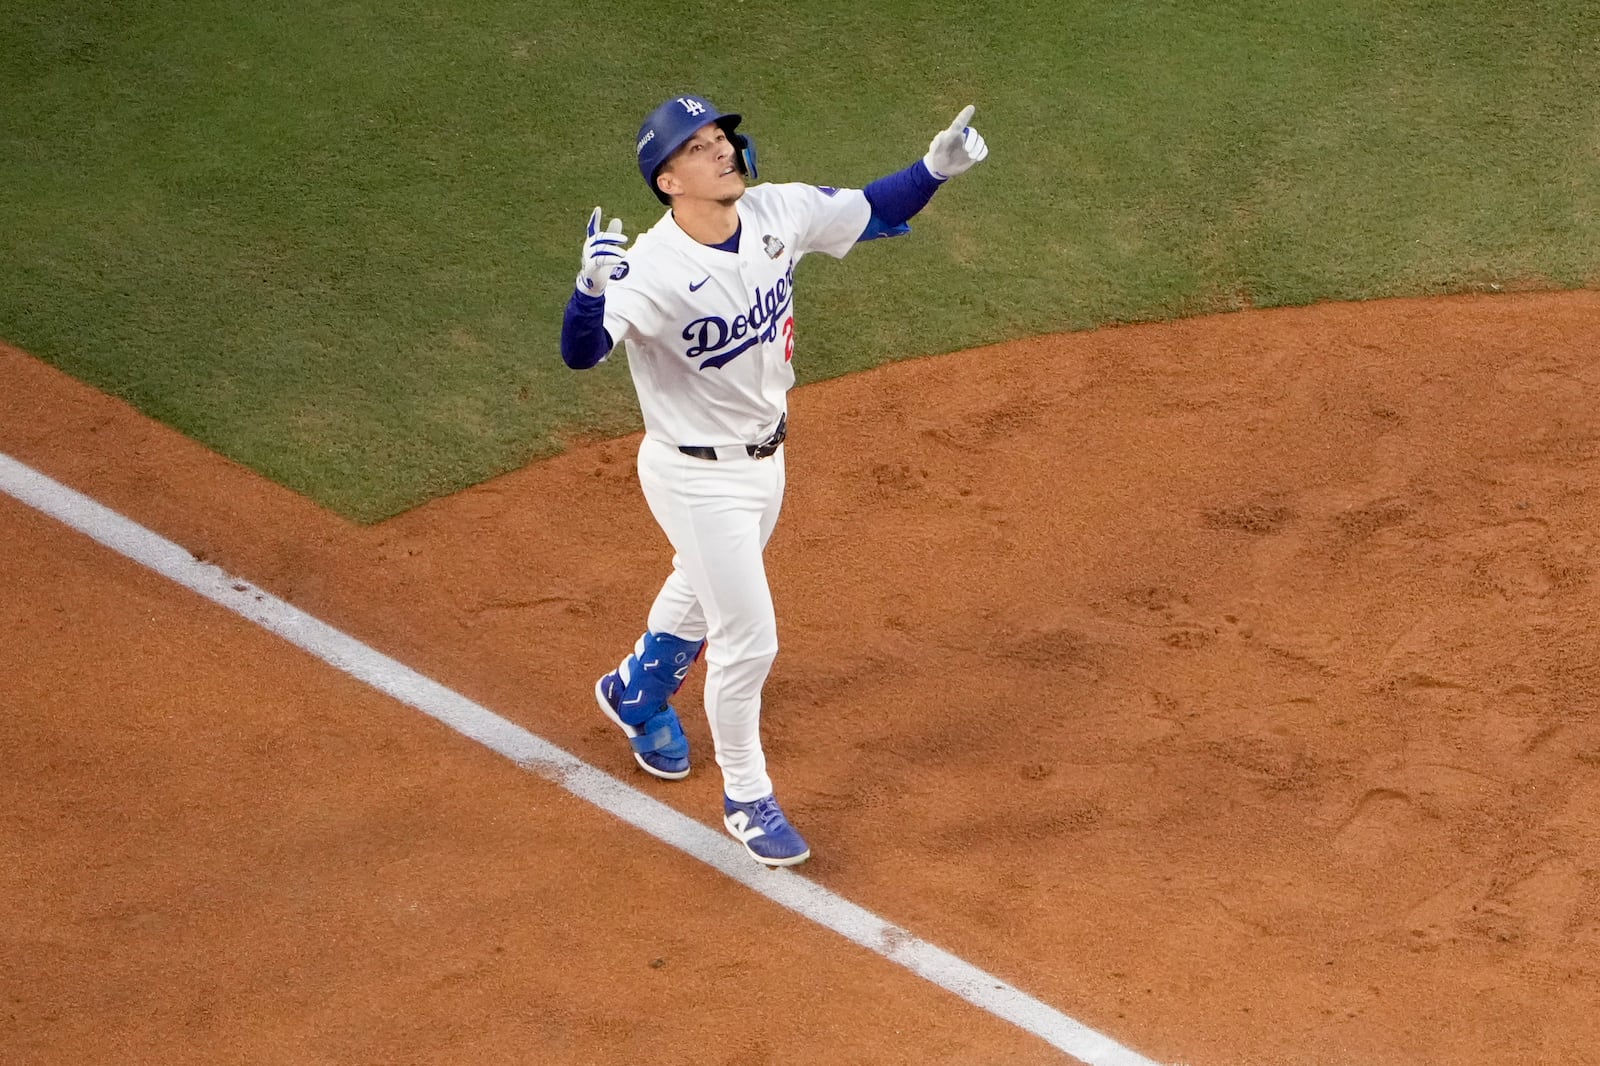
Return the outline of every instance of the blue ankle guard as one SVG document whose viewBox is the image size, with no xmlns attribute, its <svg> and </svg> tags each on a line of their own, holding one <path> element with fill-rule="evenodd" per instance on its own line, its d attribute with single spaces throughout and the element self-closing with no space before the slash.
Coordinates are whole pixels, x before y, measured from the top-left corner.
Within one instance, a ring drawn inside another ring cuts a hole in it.
<svg viewBox="0 0 1600 1066">
<path fill-rule="evenodd" d="M 661 711 L 681 686 L 690 668 L 704 646 L 704 641 L 688 641 L 671 635 L 646 632 L 624 664 L 625 686 L 618 709 L 618 716 L 631 725 L 639 725 Z"/>
</svg>

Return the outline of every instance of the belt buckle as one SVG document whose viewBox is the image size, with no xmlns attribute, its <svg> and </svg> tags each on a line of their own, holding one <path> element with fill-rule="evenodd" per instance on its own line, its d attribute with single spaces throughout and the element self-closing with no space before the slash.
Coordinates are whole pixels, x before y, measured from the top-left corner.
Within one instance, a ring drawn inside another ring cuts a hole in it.
<svg viewBox="0 0 1600 1066">
<path fill-rule="evenodd" d="M 772 434 L 767 440 L 760 443 L 746 446 L 747 453 L 753 458 L 762 459 L 772 456 L 783 443 L 786 437 L 786 412 L 780 420 Z"/>
</svg>

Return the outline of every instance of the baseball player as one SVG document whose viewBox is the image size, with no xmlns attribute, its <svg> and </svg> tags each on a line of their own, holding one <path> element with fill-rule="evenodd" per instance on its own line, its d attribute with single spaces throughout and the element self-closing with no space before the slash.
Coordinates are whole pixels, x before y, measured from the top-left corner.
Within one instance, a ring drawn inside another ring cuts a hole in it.
<svg viewBox="0 0 1600 1066">
<path fill-rule="evenodd" d="M 686 95 L 667 99 L 643 121 L 635 147 L 641 177 L 669 211 L 629 247 L 618 218 L 603 227 L 601 207 L 589 217 L 575 290 L 566 309 L 561 340 L 562 359 L 573 369 L 593 368 L 624 342 L 645 428 L 636 467 L 647 504 L 674 549 L 672 568 L 648 613 L 646 630 L 628 655 L 594 685 L 598 708 L 625 733 L 639 767 L 660 778 L 679 779 L 690 773 L 689 745 L 670 700 L 703 650 L 707 663 L 703 699 L 724 788 L 724 825 L 757 861 L 772 867 L 799 864 L 811 851 L 777 803 L 758 732 L 762 689 L 778 650 L 777 628 L 762 555 L 777 520 L 785 485 L 786 394 L 794 383 L 795 267 L 810 251 L 842 258 L 857 242 L 901 234 L 942 183 L 987 157 L 985 139 L 968 126 L 972 105 L 935 136 L 922 159 L 859 190 L 796 184 L 758 184 L 753 141 L 737 131 L 742 116 L 721 112 L 702 96 Z"/>
</svg>

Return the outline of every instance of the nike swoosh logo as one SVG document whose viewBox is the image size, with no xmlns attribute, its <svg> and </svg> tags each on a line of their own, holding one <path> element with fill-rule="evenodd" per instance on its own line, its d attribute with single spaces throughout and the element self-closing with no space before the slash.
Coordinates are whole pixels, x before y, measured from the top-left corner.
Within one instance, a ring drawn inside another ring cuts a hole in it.
<svg viewBox="0 0 1600 1066">
<path fill-rule="evenodd" d="M 691 283 L 689 286 L 689 292 L 695 292 L 710 281 L 710 276 L 697 283 Z"/>
</svg>

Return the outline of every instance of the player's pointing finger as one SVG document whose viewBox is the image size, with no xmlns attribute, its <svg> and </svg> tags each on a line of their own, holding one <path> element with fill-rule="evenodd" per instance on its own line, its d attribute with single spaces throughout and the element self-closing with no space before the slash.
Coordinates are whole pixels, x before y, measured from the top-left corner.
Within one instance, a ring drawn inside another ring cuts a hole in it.
<svg viewBox="0 0 1600 1066">
<path fill-rule="evenodd" d="M 966 126 L 975 112 L 975 105 L 968 104 L 958 115 L 949 128 L 953 132 L 960 133 Z"/>
<path fill-rule="evenodd" d="M 596 206 L 593 210 L 587 225 L 587 236 L 594 237 L 599 231 L 599 225 L 602 214 L 601 206 Z"/>
</svg>

